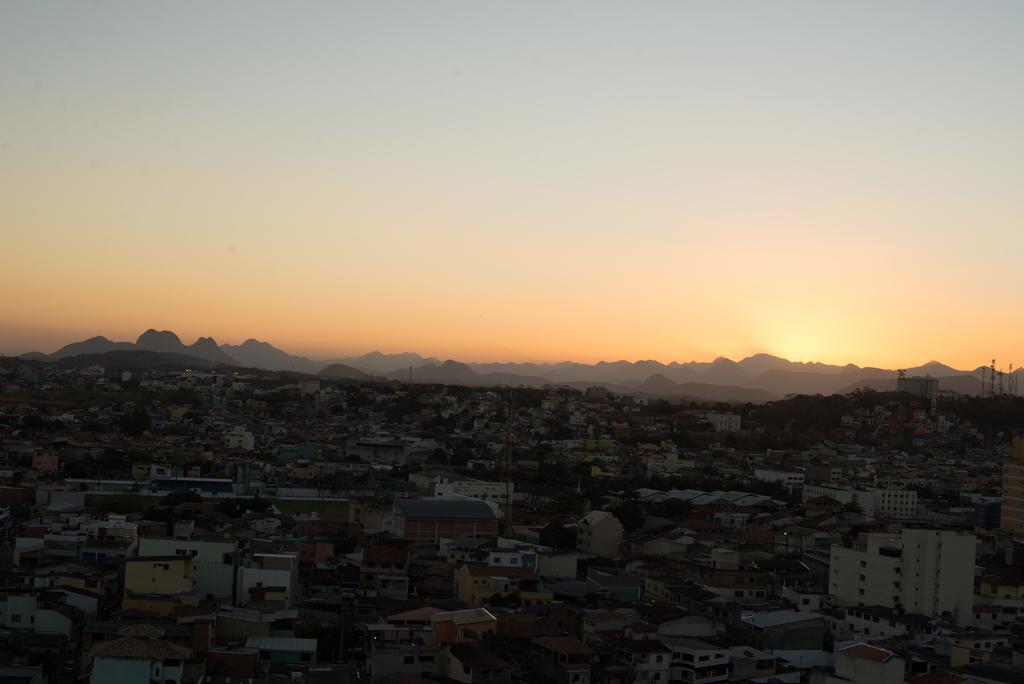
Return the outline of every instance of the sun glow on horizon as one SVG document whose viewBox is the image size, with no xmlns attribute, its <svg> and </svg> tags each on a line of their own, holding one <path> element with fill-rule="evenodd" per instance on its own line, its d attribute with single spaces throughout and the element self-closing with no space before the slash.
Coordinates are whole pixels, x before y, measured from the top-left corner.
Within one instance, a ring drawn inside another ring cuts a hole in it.
<svg viewBox="0 0 1024 684">
<path fill-rule="evenodd" d="M 1024 334 L 1017 298 L 1024 287 L 1022 177 L 1024 90 L 1014 88 L 1024 56 L 1022 3 L 814 3 L 791 0 L 764 6 L 670 2 L 630 8 L 613 3 L 318 6 L 302 13 L 260 0 L 244 7 L 57 2 L 0 5 L 0 200 L 5 267 L 0 270 L 0 353 L 47 351 L 94 334 L 131 342 L 149 326 L 176 331 L 187 344 L 201 335 L 236 344 L 253 336 L 295 354 L 328 358 L 380 350 L 473 361 L 738 360 L 761 351 L 792 360 L 896 368 L 935 359 L 966 370 L 995 358 L 1014 361 Z"/>
</svg>

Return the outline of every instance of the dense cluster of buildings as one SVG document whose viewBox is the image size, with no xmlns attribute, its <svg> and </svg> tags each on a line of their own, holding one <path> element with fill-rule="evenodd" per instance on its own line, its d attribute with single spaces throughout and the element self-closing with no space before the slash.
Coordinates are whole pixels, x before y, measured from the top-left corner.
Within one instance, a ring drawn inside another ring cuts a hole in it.
<svg viewBox="0 0 1024 684">
<path fill-rule="evenodd" d="M 0 366 L 0 637 L 0 681 L 117 683 L 356 682 L 407 684 L 550 681 L 568 684 L 714 684 L 721 682 L 836 684 L 1017 683 L 1024 678 L 1024 444 L 1003 425 L 997 432 L 920 387 L 902 394 L 859 396 L 811 421 L 808 405 L 698 406 L 568 387 L 509 391 L 330 380 L 284 374 L 87 367 L 11 363 Z"/>
</svg>

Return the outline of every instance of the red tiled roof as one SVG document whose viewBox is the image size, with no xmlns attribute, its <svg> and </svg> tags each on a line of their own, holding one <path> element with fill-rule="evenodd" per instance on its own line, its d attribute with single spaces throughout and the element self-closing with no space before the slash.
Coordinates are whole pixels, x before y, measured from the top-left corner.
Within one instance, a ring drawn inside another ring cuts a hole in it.
<svg viewBox="0 0 1024 684">
<path fill-rule="evenodd" d="M 890 651 L 863 643 L 859 643 L 844 649 L 840 652 L 846 655 L 876 662 L 884 662 L 895 655 Z"/>
</svg>

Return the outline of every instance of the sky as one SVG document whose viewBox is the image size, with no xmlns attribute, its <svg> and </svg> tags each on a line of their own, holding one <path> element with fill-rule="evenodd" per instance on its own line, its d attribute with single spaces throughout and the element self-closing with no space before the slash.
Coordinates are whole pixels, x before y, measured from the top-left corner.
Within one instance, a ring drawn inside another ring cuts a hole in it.
<svg viewBox="0 0 1024 684">
<path fill-rule="evenodd" d="M 48 351 L 93 334 L 131 341 L 146 328 L 173 329 L 188 343 L 201 334 L 235 344 L 253 336 L 290 351 L 322 357 L 379 350 L 467 360 L 704 360 L 766 352 L 793 359 L 897 367 L 936 359 L 968 369 L 997 359 L 1022 365 L 1024 188 L 1024 3 L 1014 1 L 546 2 L 109 2 L 10 0 L 0 9 L 0 352 Z"/>
</svg>

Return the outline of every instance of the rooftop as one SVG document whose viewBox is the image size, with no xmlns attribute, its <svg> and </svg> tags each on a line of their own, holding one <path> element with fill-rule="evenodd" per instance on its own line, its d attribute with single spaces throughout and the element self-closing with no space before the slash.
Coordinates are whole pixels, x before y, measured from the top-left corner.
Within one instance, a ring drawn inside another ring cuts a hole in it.
<svg viewBox="0 0 1024 684">
<path fill-rule="evenodd" d="M 246 647 L 269 651 L 310 652 L 315 653 L 317 649 L 318 640 L 289 637 L 257 636 L 249 636 L 246 641 Z"/>
<path fill-rule="evenodd" d="M 484 501 L 469 500 L 411 499 L 400 499 L 395 501 L 395 510 L 405 518 L 421 519 L 484 520 L 497 520 L 497 516 L 493 509 Z"/>
</svg>

